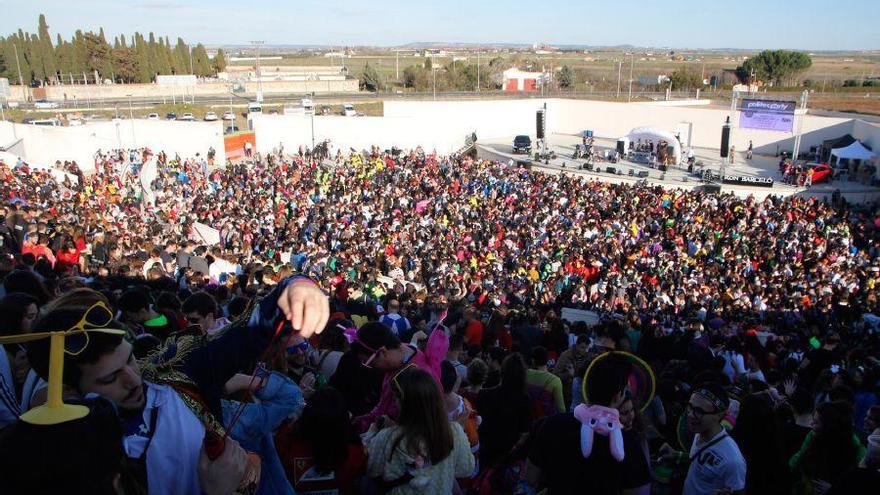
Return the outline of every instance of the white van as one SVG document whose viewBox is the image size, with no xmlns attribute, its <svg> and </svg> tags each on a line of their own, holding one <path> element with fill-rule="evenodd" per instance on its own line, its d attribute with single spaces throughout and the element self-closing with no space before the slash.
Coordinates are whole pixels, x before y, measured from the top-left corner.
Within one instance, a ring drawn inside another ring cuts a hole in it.
<svg viewBox="0 0 880 495">
<path fill-rule="evenodd" d="M 48 126 L 61 126 L 62 124 L 60 120 L 56 118 L 49 118 L 47 119 L 34 119 L 27 122 L 33 125 Z"/>
<path fill-rule="evenodd" d="M 262 112 L 262 104 L 258 102 L 250 102 L 248 105 L 248 114 L 261 114 Z"/>
<path fill-rule="evenodd" d="M 357 116 L 357 113 L 355 109 L 353 104 L 349 103 L 344 103 L 343 106 L 343 112 L 342 112 L 344 116 L 349 117 Z"/>
<path fill-rule="evenodd" d="M 301 105 L 304 109 L 305 113 L 313 115 L 315 110 L 313 101 L 312 100 L 307 98 L 303 98 L 301 101 Z"/>
<path fill-rule="evenodd" d="M 305 115 L 305 109 L 301 105 L 291 104 L 285 104 L 282 113 L 287 116 L 294 115 Z"/>
</svg>

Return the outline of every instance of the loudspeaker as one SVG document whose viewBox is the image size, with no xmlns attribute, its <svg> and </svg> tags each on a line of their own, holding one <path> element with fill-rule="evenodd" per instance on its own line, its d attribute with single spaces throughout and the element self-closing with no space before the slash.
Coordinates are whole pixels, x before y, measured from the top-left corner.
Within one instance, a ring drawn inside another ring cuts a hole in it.
<svg viewBox="0 0 880 495">
<path fill-rule="evenodd" d="M 628 175 L 630 176 L 634 176 L 635 175 L 635 171 L 633 169 L 629 169 Z"/>
<path fill-rule="evenodd" d="M 616 168 L 614 167 L 609 167 L 611 166 L 605 168 L 606 173 L 615 174 L 616 172 Z"/>
<path fill-rule="evenodd" d="M 728 157 L 729 151 L 730 130 L 731 130 L 729 125 L 725 125 L 722 129 L 720 156 L 724 158 Z"/>
<path fill-rule="evenodd" d="M 667 171 L 668 168 L 667 165 L 663 164 L 659 164 L 658 167 L 659 170 L 663 172 Z"/>
<path fill-rule="evenodd" d="M 647 178 L 649 175 L 647 171 L 646 171 L 643 170 L 638 172 L 638 177 L 641 178 Z"/>
<path fill-rule="evenodd" d="M 721 186 L 719 185 L 702 185 L 702 190 L 707 193 L 714 194 L 718 194 L 721 190 Z"/>
<path fill-rule="evenodd" d="M 537 139 L 544 139 L 545 135 L 545 115 L 543 110 L 538 110 L 536 114 L 536 133 Z"/>
<path fill-rule="evenodd" d="M 591 171 L 593 170 L 593 164 L 591 163 L 585 163 L 582 168 L 586 170 Z"/>
<path fill-rule="evenodd" d="M 621 156 L 621 157 L 625 156 L 625 150 L 626 152 L 625 146 L 625 142 L 622 140 L 618 140 L 617 143 L 617 151 Z"/>
</svg>

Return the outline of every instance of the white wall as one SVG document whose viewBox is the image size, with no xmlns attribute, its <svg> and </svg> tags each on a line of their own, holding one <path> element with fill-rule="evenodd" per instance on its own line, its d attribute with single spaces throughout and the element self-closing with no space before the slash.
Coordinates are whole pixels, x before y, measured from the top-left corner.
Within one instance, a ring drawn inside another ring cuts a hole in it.
<svg viewBox="0 0 880 495">
<path fill-rule="evenodd" d="M 332 148 L 340 148 L 346 153 L 350 147 L 361 151 L 375 145 L 387 150 L 393 146 L 403 149 L 411 149 L 421 145 L 428 154 L 434 150 L 445 155 L 464 145 L 466 131 L 464 126 L 444 125 L 436 119 L 404 117 L 363 117 L 317 116 L 314 119 L 314 135 L 315 143 L 319 143 L 325 139 L 330 139 Z M 312 138 L 311 116 L 260 115 L 254 119 L 254 129 L 257 135 L 257 150 L 263 152 L 276 148 L 281 142 L 287 150 L 295 150 L 301 145 L 310 146 Z"/>
<path fill-rule="evenodd" d="M 135 119 L 117 122 L 96 122 L 74 127 L 53 127 L 22 124 L 0 123 L 0 142 L 9 143 L 15 136 L 22 139 L 24 159 L 38 164 L 51 165 L 56 161 L 75 160 L 82 170 L 88 172 L 94 170 L 94 155 L 96 151 L 119 148 L 147 147 L 156 152 L 163 151 L 172 156 L 177 152 L 182 157 L 190 157 L 198 153 L 205 156 L 209 147 L 214 146 L 217 162 L 225 163 L 225 156 L 221 123 L 152 121 Z"/>
<path fill-rule="evenodd" d="M 871 123 L 861 120 L 854 120 L 853 123 L 852 136 L 871 148 L 873 152 L 880 154 L 880 125 Z"/>
</svg>

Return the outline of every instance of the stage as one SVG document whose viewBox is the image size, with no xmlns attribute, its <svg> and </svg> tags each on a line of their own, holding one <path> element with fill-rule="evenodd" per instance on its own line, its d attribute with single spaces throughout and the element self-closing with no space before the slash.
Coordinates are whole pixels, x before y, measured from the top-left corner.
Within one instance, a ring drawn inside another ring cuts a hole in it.
<svg viewBox="0 0 880 495">
<path fill-rule="evenodd" d="M 694 148 L 695 162 L 704 164 L 702 168 L 696 166 L 693 173 L 687 172 L 686 145 L 681 165 L 671 166 L 664 172 L 645 164 L 624 159 L 614 163 L 600 160 L 594 161 L 592 171 L 582 169 L 586 159 L 572 159 L 576 145 L 583 143 L 580 136 L 553 134 L 548 136 L 548 149 L 557 155 L 547 163 L 532 161 L 528 155 L 512 153 L 513 135 L 506 139 L 489 139 L 477 141 L 478 157 L 501 161 L 530 162 L 533 167 L 552 173 L 566 172 L 584 176 L 590 179 L 614 183 L 633 183 L 643 180 L 651 184 L 688 189 L 701 188 L 707 184 L 702 179 L 702 170 L 708 170 L 718 175 L 721 161 L 717 149 Z M 759 199 L 769 195 L 786 196 L 796 195 L 830 200 L 835 190 L 840 190 L 841 195 L 848 201 L 858 203 L 880 199 L 880 188 L 866 186 L 856 182 L 836 181 L 829 184 L 817 184 L 808 189 L 782 183 L 782 176 L 778 169 L 779 158 L 771 155 L 754 155 L 752 160 L 746 160 L 744 152 L 738 151 L 734 161 L 725 169 L 725 174 L 750 178 L 758 177 L 773 179 L 773 187 L 721 184 L 721 192 L 731 192 L 743 197 L 753 195 Z M 605 150 L 613 151 L 616 145 L 616 139 L 594 138 L 594 144 L 597 154 L 602 155 Z M 614 168 L 614 173 L 607 171 L 608 167 Z M 538 146 L 533 140 L 533 151 Z M 639 177 L 640 172 L 647 177 Z"/>
</svg>

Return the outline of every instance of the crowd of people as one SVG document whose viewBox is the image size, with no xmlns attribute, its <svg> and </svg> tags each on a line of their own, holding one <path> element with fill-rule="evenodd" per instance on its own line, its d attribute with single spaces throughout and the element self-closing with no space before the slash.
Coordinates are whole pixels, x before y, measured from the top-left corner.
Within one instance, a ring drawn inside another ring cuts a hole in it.
<svg viewBox="0 0 880 495">
<path fill-rule="evenodd" d="M 874 207 L 770 196 L 764 200 L 642 185 L 611 184 L 468 157 L 372 149 L 313 158 L 308 151 L 261 153 L 217 167 L 208 155 L 183 158 L 145 149 L 98 152 L 90 174 L 71 163 L 57 165 L 69 173 L 61 179 L 23 164 L 0 164 L 1 337 L 66 330 L 63 387 L 65 401 L 87 405 L 87 417 L 54 425 L 36 425 L 18 417 L 48 400 L 49 341 L 4 345 L 0 357 L 0 488 L 3 493 L 518 493 L 769 493 L 872 493 L 880 479 L 880 321 L 876 286 L 880 276 L 880 216 Z M 639 366 L 650 381 L 632 380 Z"/>
</svg>

